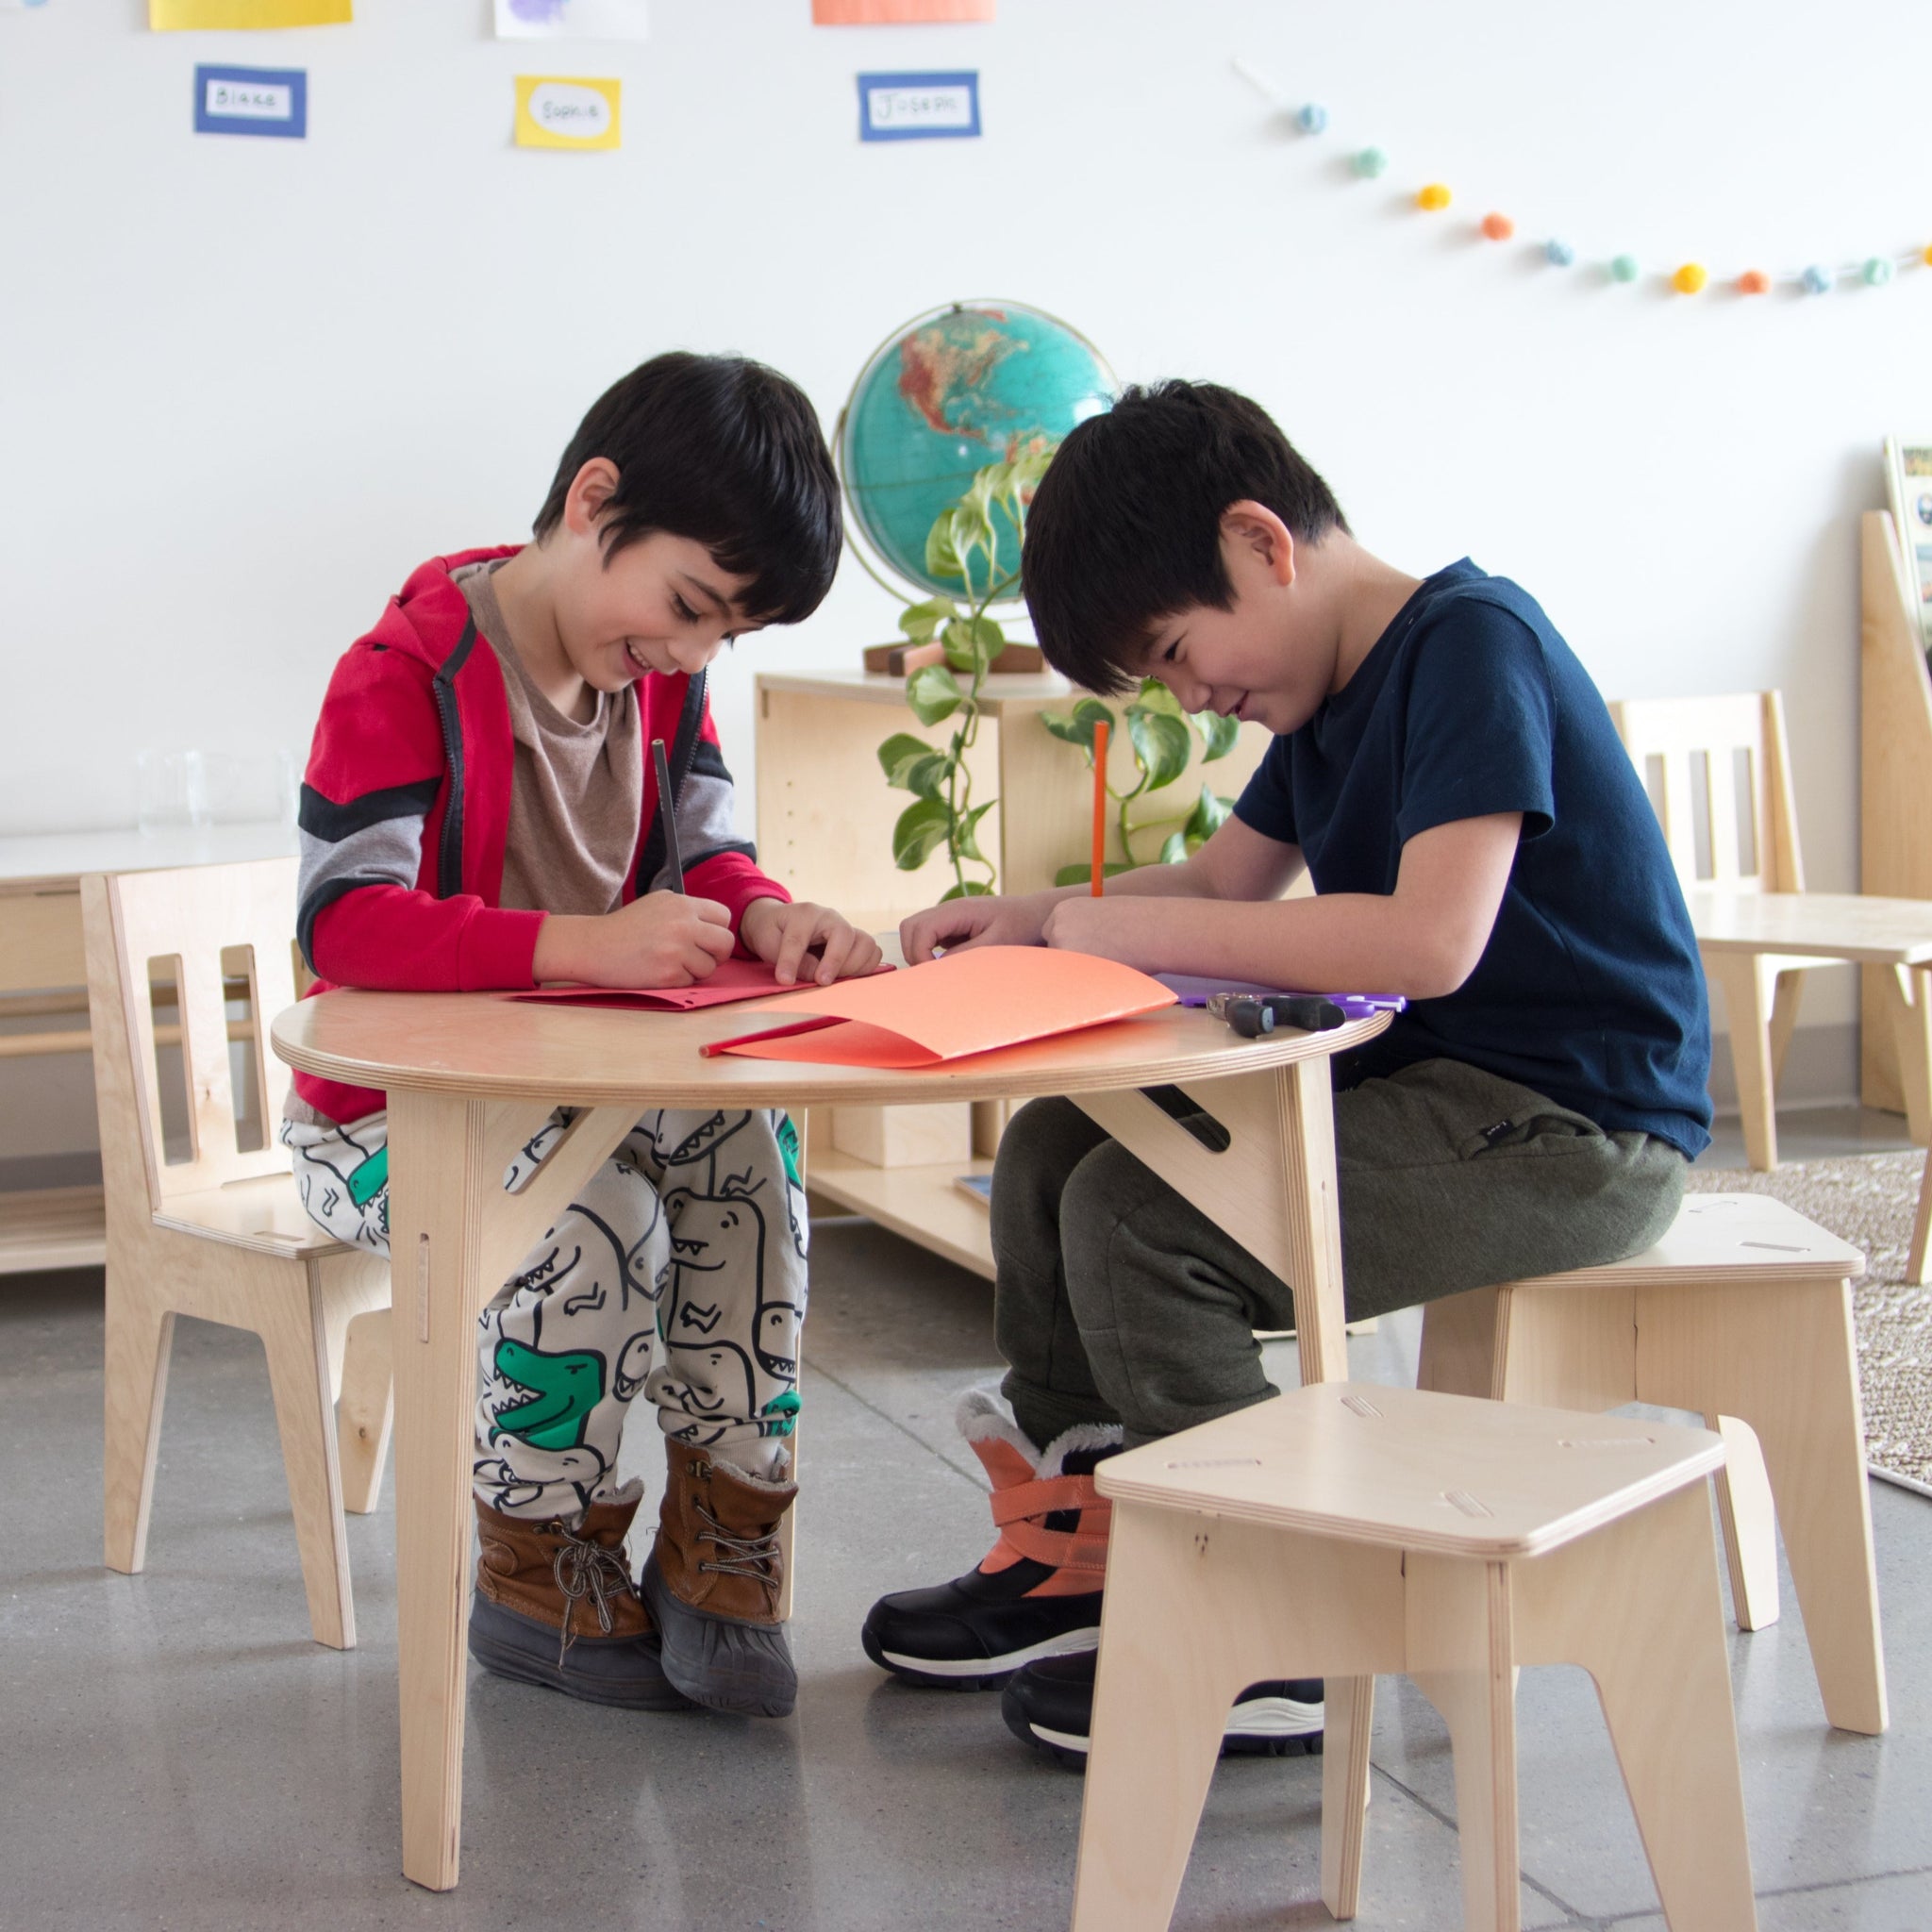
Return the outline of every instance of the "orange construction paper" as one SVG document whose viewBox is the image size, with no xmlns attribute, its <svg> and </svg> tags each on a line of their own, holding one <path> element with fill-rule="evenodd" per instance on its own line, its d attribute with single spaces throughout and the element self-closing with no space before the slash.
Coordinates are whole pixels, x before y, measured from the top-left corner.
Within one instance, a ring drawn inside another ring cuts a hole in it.
<svg viewBox="0 0 1932 1932">
<path fill-rule="evenodd" d="M 727 958 L 703 981 L 685 988 L 647 989 L 610 989 L 581 985 L 563 985 L 505 994 L 511 1000 L 655 1011 L 690 1011 L 776 994 L 788 997 L 810 990 L 808 985 L 781 986 L 768 962 Z M 875 970 L 887 974 L 895 969 L 883 965 Z"/>
<path fill-rule="evenodd" d="M 747 1012 L 782 1012 L 790 1024 L 708 1044 L 702 1053 L 899 1069 L 929 1066 L 1158 1009 L 1175 1002 L 1171 989 L 1127 966 L 1084 954 L 1034 947 L 991 946 L 967 949 L 913 968 L 749 1007 Z"/>
<path fill-rule="evenodd" d="M 813 0 L 812 14 L 813 25 L 900 25 L 991 21 L 995 18 L 995 0 Z"/>
</svg>

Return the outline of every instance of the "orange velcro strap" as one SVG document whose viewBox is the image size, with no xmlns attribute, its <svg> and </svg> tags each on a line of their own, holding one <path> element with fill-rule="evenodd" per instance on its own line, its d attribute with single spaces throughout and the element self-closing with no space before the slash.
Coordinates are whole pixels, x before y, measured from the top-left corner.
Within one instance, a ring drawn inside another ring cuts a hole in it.
<svg viewBox="0 0 1932 1932">
<path fill-rule="evenodd" d="M 1110 1519 L 1110 1503 L 1099 1496 L 1091 1475 L 1066 1475 L 1019 1484 L 993 1491 L 991 1498 L 993 1520 L 1002 1528 L 1012 1523 L 1041 1517 L 1055 1511 L 1078 1510 L 1097 1519 L 1095 1527 Z"/>
<path fill-rule="evenodd" d="M 1023 1522 L 1002 1528 L 1000 1544 L 1018 1555 L 1059 1570 L 1091 1571 L 1097 1576 L 1104 1574 L 1108 1546 L 1108 1536 L 1047 1530 L 1031 1522 Z"/>
</svg>

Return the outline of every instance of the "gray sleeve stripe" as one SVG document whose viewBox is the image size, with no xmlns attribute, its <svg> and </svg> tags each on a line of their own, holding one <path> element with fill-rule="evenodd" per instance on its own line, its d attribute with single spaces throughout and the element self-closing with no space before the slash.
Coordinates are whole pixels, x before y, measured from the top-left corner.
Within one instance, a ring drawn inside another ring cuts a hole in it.
<svg viewBox="0 0 1932 1932">
<path fill-rule="evenodd" d="M 299 881 L 300 926 L 304 955 L 308 957 L 314 918 L 322 909 L 347 891 L 371 884 L 391 884 L 414 890 L 421 867 L 424 817 L 386 819 L 331 841 L 304 827 L 300 831 L 301 857 Z"/>
</svg>

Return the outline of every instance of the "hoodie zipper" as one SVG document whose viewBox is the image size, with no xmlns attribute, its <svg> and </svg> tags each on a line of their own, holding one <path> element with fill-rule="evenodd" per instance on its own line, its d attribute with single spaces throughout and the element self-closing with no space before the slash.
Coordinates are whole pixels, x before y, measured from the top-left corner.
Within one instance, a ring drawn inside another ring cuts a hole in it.
<svg viewBox="0 0 1932 1932">
<path fill-rule="evenodd" d="M 449 774 L 449 791 L 440 835 L 438 859 L 438 897 L 446 899 L 458 896 L 462 891 L 463 790 L 465 777 L 461 737 L 453 680 L 466 662 L 478 633 L 473 613 L 468 619 L 458 644 L 434 675 L 433 688 Z"/>
</svg>

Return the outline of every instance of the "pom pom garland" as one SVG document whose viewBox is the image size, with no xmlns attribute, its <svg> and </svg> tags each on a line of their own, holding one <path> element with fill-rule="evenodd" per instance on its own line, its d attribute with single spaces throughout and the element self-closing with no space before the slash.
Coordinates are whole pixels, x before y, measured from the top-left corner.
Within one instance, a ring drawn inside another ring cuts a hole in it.
<svg viewBox="0 0 1932 1932">
<path fill-rule="evenodd" d="M 1842 282 L 1881 289 L 1893 281 L 1900 268 L 1932 267 L 1932 242 L 1899 252 L 1884 252 L 1832 266 L 1818 262 L 1774 274 L 1756 268 L 1733 273 L 1727 286 L 1738 295 L 1762 295 L 1778 287 L 1822 295 L 1831 292 Z M 1291 118 L 1303 133 L 1316 137 L 1328 131 L 1331 117 L 1327 107 L 1312 100 L 1292 108 L 1278 86 L 1239 57 L 1232 63 L 1285 120 Z M 1711 285 L 1711 271 L 1703 261 L 1690 260 L 1662 271 L 1660 278 L 1680 294 L 1694 295 Z M 1374 180 L 1387 173 L 1390 157 L 1381 146 L 1369 144 L 1352 150 L 1345 166 L 1359 179 Z M 1646 273 L 1636 255 L 1622 253 L 1597 259 L 1599 273 L 1615 284 L 1638 283 Z M 1412 205 L 1423 211 L 1439 212 L 1451 207 L 1454 196 L 1446 182 L 1430 181 L 1412 192 Z M 1552 268 L 1568 269 L 1578 262 L 1578 249 L 1567 239 L 1552 235 L 1539 245 L 1542 259 Z M 1481 218 L 1476 230 L 1491 242 L 1507 242 L 1517 234 L 1513 218 L 1492 209 Z"/>
</svg>

